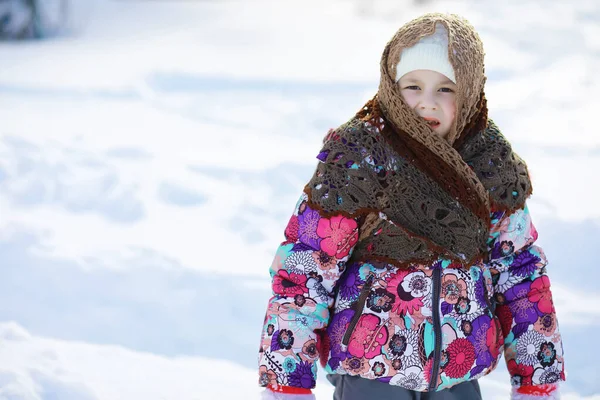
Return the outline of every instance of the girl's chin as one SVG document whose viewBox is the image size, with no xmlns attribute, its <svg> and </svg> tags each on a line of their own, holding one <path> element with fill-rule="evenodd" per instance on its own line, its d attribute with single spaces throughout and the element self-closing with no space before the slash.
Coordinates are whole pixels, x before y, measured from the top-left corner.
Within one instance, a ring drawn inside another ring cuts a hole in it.
<svg viewBox="0 0 600 400">
<path fill-rule="evenodd" d="M 431 129 L 437 134 L 443 137 L 444 137 L 448 134 L 447 130 L 442 128 L 441 124 L 437 124 L 439 125 L 431 126 L 430 124 Z"/>
</svg>

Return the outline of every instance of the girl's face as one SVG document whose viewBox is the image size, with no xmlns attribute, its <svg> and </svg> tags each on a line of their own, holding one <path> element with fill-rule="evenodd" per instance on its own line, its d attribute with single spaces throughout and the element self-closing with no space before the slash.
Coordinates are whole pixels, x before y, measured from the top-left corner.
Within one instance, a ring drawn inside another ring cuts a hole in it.
<svg viewBox="0 0 600 400">
<path fill-rule="evenodd" d="M 428 70 L 414 70 L 402 76 L 398 82 L 401 89 L 401 94 L 406 103 L 421 117 L 425 119 L 432 129 L 440 136 L 445 138 L 452 128 L 456 114 L 456 84 L 452 82 L 449 78 L 439 72 Z"/>
</svg>

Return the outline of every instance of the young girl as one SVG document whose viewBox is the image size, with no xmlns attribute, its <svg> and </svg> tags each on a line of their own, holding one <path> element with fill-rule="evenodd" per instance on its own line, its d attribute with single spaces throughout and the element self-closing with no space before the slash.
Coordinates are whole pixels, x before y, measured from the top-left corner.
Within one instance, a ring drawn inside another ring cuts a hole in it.
<svg viewBox="0 0 600 400">
<path fill-rule="evenodd" d="M 319 361 L 335 387 L 334 400 L 389 399 L 481 399 L 477 379 L 494 370 L 503 352 L 512 378 L 512 399 L 558 399 L 558 382 L 565 380 L 562 344 L 552 300 L 544 253 L 534 243 L 538 237 L 525 203 L 532 191 L 526 164 L 515 154 L 497 126 L 488 118 L 484 88 L 484 52 L 480 38 L 469 23 L 456 15 L 427 14 L 404 25 L 385 47 L 381 62 L 381 78 L 378 93 L 351 120 L 326 135 L 316 171 L 306 187 L 285 230 L 285 240 L 279 247 L 271 268 L 273 296 L 269 301 L 260 345 L 259 372 L 264 399 L 311 399 Z"/>
</svg>

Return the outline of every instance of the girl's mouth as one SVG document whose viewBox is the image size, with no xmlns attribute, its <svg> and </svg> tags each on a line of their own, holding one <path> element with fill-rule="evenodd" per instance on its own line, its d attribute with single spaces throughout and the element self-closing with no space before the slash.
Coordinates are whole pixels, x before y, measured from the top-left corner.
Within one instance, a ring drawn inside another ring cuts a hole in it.
<svg viewBox="0 0 600 400">
<path fill-rule="evenodd" d="M 440 122 L 438 119 L 434 118 L 424 117 L 424 119 L 429 126 L 433 129 L 435 129 L 440 126 Z"/>
</svg>

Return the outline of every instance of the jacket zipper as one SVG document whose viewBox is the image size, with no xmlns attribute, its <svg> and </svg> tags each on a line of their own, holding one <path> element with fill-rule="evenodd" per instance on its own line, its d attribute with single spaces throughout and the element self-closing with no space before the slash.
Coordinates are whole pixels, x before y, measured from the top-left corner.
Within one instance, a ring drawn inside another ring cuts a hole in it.
<svg viewBox="0 0 600 400">
<path fill-rule="evenodd" d="M 496 306 L 494 297 L 492 295 L 490 298 L 489 294 L 485 280 L 484 280 L 483 284 L 485 300 L 486 304 L 487 305 L 492 317 L 493 318 L 495 311 Z"/>
<path fill-rule="evenodd" d="M 434 391 L 437 386 L 437 381 L 439 373 L 441 354 L 442 336 L 440 318 L 440 306 L 441 284 L 441 274 L 442 272 L 440 268 L 435 268 L 433 276 L 433 297 L 432 301 L 433 323 L 435 340 L 433 368 L 429 387 L 429 391 Z"/>
<path fill-rule="evenodd" d="M 369 294 L 372 283 L 374 278 L 374 274 L 369 274 L 361 290 L 358 301 L 355 308 L 355 313 L 349 324 L 348 328 L 342 340 L 342 345 L 347 347 L 351 336 L 361 315 L 364 308 L 364 305 Z"/>
</svg>

